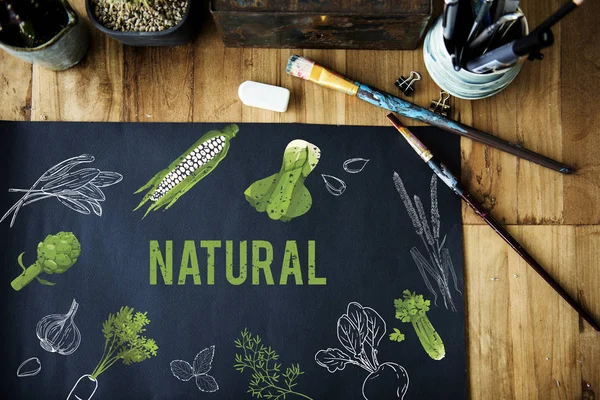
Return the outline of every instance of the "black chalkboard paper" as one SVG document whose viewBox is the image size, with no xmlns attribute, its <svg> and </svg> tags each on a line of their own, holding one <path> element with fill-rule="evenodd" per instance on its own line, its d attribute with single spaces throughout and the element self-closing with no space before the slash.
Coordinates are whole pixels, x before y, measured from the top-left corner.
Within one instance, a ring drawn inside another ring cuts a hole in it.
<svg viewBox="0 0 600 400">
<path fill-rule="evenodd" d="M 1 123 L 0 215 L 26 196 L 11 227 L 12 212 L 0 225 L 2 267 L 2 388 L 14 399 L 254 399 L 455 399 L 466 398 L 461 213 L 460 199 L 433 178 L 429 169 L 392 127 L 353 127 L 288 124 L 238 124 L 235 130 L 222 124 Z M 413 130 L 454 172 L 459 170 L 459 139 L 430 127 Z M 144 213 L 163 196 L 164 204 Z M 39 270 L 41 282 L 28 275 Z M 168 206 L 184 186 L 187 191 Z M 166 264 L 172 256 L 172 279 Z M 147 202 L 135 211 L 147 192 Z M 36 356 L 17 371 L 19 364 Z"/>
</svg>

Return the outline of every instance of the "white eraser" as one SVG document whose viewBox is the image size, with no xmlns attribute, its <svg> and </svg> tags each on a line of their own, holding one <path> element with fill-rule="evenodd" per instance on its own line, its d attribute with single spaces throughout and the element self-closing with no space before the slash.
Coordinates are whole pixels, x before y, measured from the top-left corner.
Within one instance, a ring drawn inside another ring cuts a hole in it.
<svg viewBox="0 0 600 400">
<path fill-rule="evenodd" d="M 290 95 L 290 91 L 288 89 L 277 86 L 270 85 L 252 81 L 244 81 L 239 87 L 238 94 L 243 104 L 254 107 L 280 112 L 285 112 L 288 107 Z"/>
</svg>

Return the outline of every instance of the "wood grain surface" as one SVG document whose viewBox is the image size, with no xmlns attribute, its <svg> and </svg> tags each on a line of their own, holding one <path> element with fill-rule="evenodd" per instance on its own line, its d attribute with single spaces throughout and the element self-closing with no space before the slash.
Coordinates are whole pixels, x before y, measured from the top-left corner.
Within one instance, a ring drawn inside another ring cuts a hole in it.
<svg viewBox="0 0 600 400">
<path fill-rule="evenodd" d="M 394 80 L 415 70 L 423 73 L 413 102 L 426 106 L 439 96 L 439 89 L 426 73 L 421 51 L 383 51 L 224 49 L 209 16 L 200 17 L 201 32 L 193 44 L 176 48 L 127 48 L 94 30 L 90 51 L 78 66 L 60 74 L 34 67 L 0 52 L 0 120 L 67 121 L 293 122 L 359 125 L 388 125 L 384 112 L 362 102 L 286 75 L 284 71 L 289 56 L 296 52 L 361 81 L 395 94 Z M 577 167 L 575 175 L 565 176 L 465 139 L 461 141 L 462 179 L 509 229 L 569 292 L 600 320 L 600 114 L 597 97 L 600 86 L 600 0 L 588 0 L 582 7 L 554 28 L 556 44 L 545 52 L 544 61 L 528 62 L 510 88 L 490 99 L 472 102 L 452 98 L 453 118 Z M 587 325 L 534 272 L 467 208 L 463 208 L 467 321 L 469 391 L 472 399 L 581 399 L 583 381 L 590 382 L 600 396 L 600 334 Z M 286 87 L 292 91 L 290 109 L 284 114 L 244 107 L 237 97 L 237 86 L 248 79 Z M 561 5 L 562 0 L 529 0 L 520 3 L 533 27 Z M 71 0 L 80 13 L 84 12 L 83 0 Z M 416 123 L 403 119 L 408 126 Z"/>
</svg>

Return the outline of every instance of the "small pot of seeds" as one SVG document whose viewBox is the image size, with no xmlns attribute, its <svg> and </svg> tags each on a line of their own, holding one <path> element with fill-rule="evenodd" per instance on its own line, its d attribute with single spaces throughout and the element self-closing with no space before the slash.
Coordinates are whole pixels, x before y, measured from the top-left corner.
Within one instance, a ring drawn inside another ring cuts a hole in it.
<svg viewBox="0 0 600 400">
<path fill-rule="evenodd" d="M 86 0 L 86 8 L 89 19 L 95 27 L 109 36 L 127 45 L 136 46 L 177 46 L 186 44 L 193 39 L 195 32 L 191 15 L 193 0 Z"/>
</svg>

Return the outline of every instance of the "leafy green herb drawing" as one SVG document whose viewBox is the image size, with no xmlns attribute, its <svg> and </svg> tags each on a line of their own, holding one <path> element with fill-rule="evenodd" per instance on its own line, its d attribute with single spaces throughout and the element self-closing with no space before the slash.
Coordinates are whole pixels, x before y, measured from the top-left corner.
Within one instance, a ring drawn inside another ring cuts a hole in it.
<svg viewBox="0 0 600 400">
<path fill-rule="evenodd" d="M 27 268 L 23 265 L 23 258 L 24 252 L 19 255 L 18 260 L 19 265 L 24 271 L 10 283 L 13 289 L 19 291 L 35 279 L 41 284 L 50 286 L 55 284 L 38 277 L 42 272 L 48 274 L 61 274 L 65 272 L 76 263 L 81 252 L 80 244 L 76 236 L 70 232 L 59 232 L 54 235 L 49 235 L 41 242 L 37 245 L 37 257 L 36 262 Z"/>
<path fill-rule="evenodd" d="M 401 331 L 397 328 L 393 328 L 393 332 L 389 335 L 390 340 L 397 342 L 403 342 L 405 339 L 405 335 L 401 333 Z"/>
<path fill-rule="evenodd" d="M 236 353 L 234 368 L 241 373 L 247 370 L 252 373 L 248 391 L 253 397 L 276 400 L 283 400 L 288 398 L 288 394 L 312 400 L 312 398 L 293 389 L 297 386 L 297 378 L 305 373 L 300 370 L 299 364 L 293 364 L 282 373 L 281 368 L 282 364 L 278 362 L 280 356 L 270 346 L 266 346 L 258 335 L 254 335 L 245 328 L 241 333 L 241 337 L 235 340 L 235 347 L 241 350 L 241 353 Z"/>
<path fill-rule="evenodd" d="M 67 400 L 81 400 L 90 399 L 97 389 L 98 385 L 97 377 L 119 361 L 126 365 L 141 362 L 157 355 L 158 346 L 155 341 L 142 335 L 150 321 L 147 317 L 147 313 L 137 312 L 132 308 L 124 306 L 115 315 L 111 313 L 103 324 L 102 332 L 105 339 L 104 349 L 101 358 L 93 372 L 80 377 L 68 396 Z"/>
<path fill-rule="evenodd" d="M 0 220 L 0 223 L 12 213 L 10 227 L 12 227 L 21 208 L 28 205 L 44 199 L 55 198 L 62 204 L 72 210 L 88 216 L 92 211 L 98 216 L 102 216 L 102 208 L 101 204 L 106 198 L 101 188 L 108 187 L 119 182 L 124 178 L 121 174 L 109 171 L 101 171 L 96 168 L 84 168 L 72 171 L 77 166 L 84 163 L 91 163 L 96 159 L 87 153 L 65 160 L 52 167 L 39 177 L 30 189 L 9 189 L 9 192 L 15 192 L 24 193 L 23 197 L 12 206 Z"/>
<path fill-rule="evenodd" d="M 414 329 L 423 347 L 429 356 L 435 360 L 442 360 L 445 356 L 445 348 L 441 338 L 434 328 L 426 314 L 430 309 L 430 300 L 425 300 L 423 296 L 406 289 L 403 293 L 403 298 L 395 299 L 394 304 L 396 311 L 395 317 L 405 323 L 412 323 Z"/>
<path fill-rule="evenodd" d="M 337 336 L 340 343 L 345 349 L 331 348 L 320 350 L 315 354 L 315 360 L 317 364 L 325 368 L 331 373 L 345 369 L 346 365 L 356 365 L 369 373 L 362 384 L 362 394 L 365 400 L 392 399 L 403 399 L 409 387 L 409 377 L 405 368 L 398 364 L 391 362 L 380 363 L 378 359 L 378 345 L 386 333 L 386 324 L 382 317 L 372 308 L 363 306 L 356 302 L 350 302 L 347 307 L 346 313 L 339 318 L 337 324 Z M 386 397 L 381 397 L 384 392 Z"/>
<path fill-rule="evenodd" d="M 249 204 L 259 212 L 266 212 L 271 219 L 287 222 L 308 212 L 312 205 L 312 196 L 304 185 L 304 181 L 314 169 L 319 161 L 321 153 L 319 148 L 306 141 L 297 139 L 290 142 L 284 152 L 282 165 L 279 172 L 255 182 L 247 188 L 244 194 Z"/>
</svg>

